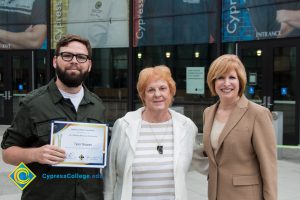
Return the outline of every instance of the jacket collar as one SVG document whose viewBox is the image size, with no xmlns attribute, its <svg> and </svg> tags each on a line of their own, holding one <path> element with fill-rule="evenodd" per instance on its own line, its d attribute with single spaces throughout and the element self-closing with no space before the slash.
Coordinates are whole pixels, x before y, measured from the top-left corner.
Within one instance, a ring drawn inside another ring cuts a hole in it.
<svg viewBox="0 0 300 200">
<path fill-rule="evenodd" d="M 221 133 L 218 142 L 218 149 L 217 147 L 216 154 L 217 154 L 224 141 L 225 138 L 240 120 L 243 116 L 247 110 L 248 105 L 248 101 L 245 97 L 244 94 L 240 99 L 230 115 L 228 120 Z"/>
<path fill-rule="evenodd" d="M 141 126 L 142 118 L 142 113 L 145 109 L 145 107 L 142 107 L 132 112 L 128 112 L 124 117 L 125 122 L 129 124 L 128 125 L 125 131 L 129 139 L 132 148 L 135 150 L 138 137 Z M 182 139 L 183 139 L 187 132 L 187 130 L 185 130 L 184 126 L 187 122 L 187 118 L 180 114 L 170 109 L 169 110 L 169 111 L 172 117 L 173 122 L 174 142 L 175 147 L 179 144 Z"/>
<path fill-rule="evenodd" d="M 237 103 L 237 104 L 230 115 L 230 116 L 228 120 L 222 131 L 218 140 L 218 147 L 216 151 L 216 156 L 219 151 L 226 137 L 235 126 L 240 120 L 248 109 L 248 104 L 249 102 L 247 98 L 243 95 Z M 220 102 L 218 101 L 217 103 L 210 107 L 210 108 L 206 116 L 205 120 L 208 125 L 206 128 L 206 133 L 208 134 L 207 138 L 210 138 L 210 136 L 216 112 Z M 208 146 L 211 154 L 212 153 L 213 155 L 213 152 L 212 147 L 210 142 L 208 142 Z"/>
<path fill-rule="evenodd" d="M 142 113 L 145 109 L 145 107 L 141 107 L 135 111 L 129 112 L 124 116 L 124 120 L 128 123 L 130 124 L 138 122 L 136 121 L 138 120 L 142 120 Z M 169 111 L 171 115 L 173 120 L 177 121 L 182 125 L 184 125 L 186 122 L 186 118 L 179 114 L 175 111 L 171 109 L 169 109 Z"/>
<path fill-rule="evenodd" d="M 60 101 L 64 99 L 55 82 L 56 80 L 56 78 L 54 78 L 49 82 L 48 87 L 49 91 L 52 98 L 52 101 L 56 104 L 60 102 Z M 84 95 L 83 99 L 80 104 L 80 105 L 92 103 L 96 103 L 94 99 L 89 91 L 86 87 L 87 86 L 83 85 L 84 91 Z"/>
</svg>

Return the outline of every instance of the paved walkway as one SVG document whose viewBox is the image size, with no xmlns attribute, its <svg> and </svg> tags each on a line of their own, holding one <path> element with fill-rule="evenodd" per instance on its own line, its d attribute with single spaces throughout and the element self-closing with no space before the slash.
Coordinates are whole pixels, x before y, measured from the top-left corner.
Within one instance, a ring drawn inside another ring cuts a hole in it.
<svg viewBox="0 0 300 200">
<path fill-rule="evenodd" d="M 300 150 L 291 149 L 286 151 L 282 152 L 282 156 L 281 160 L 278 160 L 278 179 L 279 183 L 278 188 L 279 189 L 278 200 L 300 200 Z M 7 176 L 15 167 L 10 165 L 5 164 L 2 160 L 2 156 L 0 153 L 0 200 L 19 200 L 21 195 L 21 191 L 17 188 Z M 188 188 L 189 200 L 207 200 L 207 186 L 206 177 L 194 171 L 188 173 Z M 0 126 L 0 141 L 2 141 L 2 135 L 3 131 L 7 126 Z"/>
</svg>

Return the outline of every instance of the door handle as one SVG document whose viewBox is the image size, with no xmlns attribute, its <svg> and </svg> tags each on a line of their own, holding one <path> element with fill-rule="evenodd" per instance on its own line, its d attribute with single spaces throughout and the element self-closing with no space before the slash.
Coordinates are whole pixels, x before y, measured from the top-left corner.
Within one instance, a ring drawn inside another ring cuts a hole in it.
<svg viewBox="0 0 300 200">
<path fill-rule="evenodd" d="M 263 96 L 263 99 L 261 105 L 265 107 L 267 106 L 267 97 L 265 96 Z"/>
<path fill-rule="evenodd" d="M 10 100 L 12 98 L 11 93 L 11 91 L 4 91 L 3 99 L 4 98 L 6 100 Z"/>
<path fill-rule="evenodd" d="M 12 98 L 10 89 L 8 92 L 7 90 L 7 100 L 10 100 Z"/>
<path fill-rule="evenodd" d="M 271 106 L 273 106 L 272 102 L 271 104 L 271 96 L 268 96 L 267 99 L 267 108 L 269 108 L 270 110 Z"/>
<path fill-rule="evenodd" d="M 4 93 L 2 97 L 6 100 L 7 98 L 7 91 L 4 91 Z"/>
</svg>

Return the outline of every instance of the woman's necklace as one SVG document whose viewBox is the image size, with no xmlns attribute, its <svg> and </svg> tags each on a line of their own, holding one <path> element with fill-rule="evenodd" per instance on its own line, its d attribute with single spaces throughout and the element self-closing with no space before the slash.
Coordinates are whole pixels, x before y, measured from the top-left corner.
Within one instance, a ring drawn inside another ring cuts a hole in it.
<svg viewBox="0 0 300 200">
<path fill-rule="evenodd" d="M 163 154 L 163 146 L 161 145 L 157 145 L 157 150 L 159 154 Z"/>
<path fill-rule="evenodd" d="M 163 123 L 165 127 L 163 132 L 161 132 L 165 135 L 159 140 L 157 137 L 157 134 L 153 131 L 152 127 L 154 126 L 153 124 L 149 124 L 149 126 L 151 130 L 151 132 L 155 139 L 157 143 L 156 150 L 157 150 L 159 154 L 163 154 L 163 149 L 164 151 L 163 147 L 164 148 L 162 144 L 164 141 L 164 139 L 167 134 L 166 134 L 168 129 L 172 124 L 172 118 L 165 123 Z"/>
<path fill-rule="evenodd" d="M 172 125 L 172 120 L 171 115 L 169 115 L 170 117 L 168 121 L 166 122 L 168 123 L 158 123 L 160 124 L 164 124 L 165 126 L 165 130 L 163 132 L 164 136 L 159 141 L 157 138 L 155 133 L 152 128 L 157 123 L 151 122 L 153 123 L 149 122 L 147 123 L 149 123 L 149 127 L 151 131 L 151 132 L 155 139 L 157 143 L 156 150 L 157 150 L 159 154 L 163 154 L 164 147 L 163 146 L 161 143 L 163 142 L 166 134 L 166 132 L 169 126 Z M 147 119 L 146 114 L 146 112 L 144 112 L 142 113 L 143 117 L 142 117 L 144 120 Z M 147 122 L 149 119 L 148 117 L 148 119 Z M 159 142 L 160 141 L 162 142 Z"/>
</svg>

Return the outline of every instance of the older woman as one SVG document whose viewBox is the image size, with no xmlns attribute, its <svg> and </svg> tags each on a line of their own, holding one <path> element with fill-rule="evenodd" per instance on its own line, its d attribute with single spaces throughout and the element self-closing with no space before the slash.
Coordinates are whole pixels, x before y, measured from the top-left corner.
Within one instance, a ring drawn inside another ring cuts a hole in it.
<svg viewBox="0 0 300 200">
<path fill-rule="evenodd" d="M 246 84 L 246 73 L 243 65 L 237 56 L 233 55 L 223 55 L 216 59 L 211 65 L 207 77 L 207 82 L 212 94 L 219 97 L 219 101 L 215 104 L 205 109 L 204 114 L 204 148 L 209 160 L 208 196 L 210 200 L 238 200 L 242 199 L 257 200 L 277 200 L 277 165 L 275 135 L 272 123 L 272 119 L 270 111 L 266 108 L 247 100 L 243 94 Z"/>
<path fill-rule="evenodd" d="M 193 122 L 188 118 L 176 112 L 169 109 L 176 91 L 175 83 L 171 76 L 169 68 L 165 66 L 157 66 L 143 69 L 140 73 L 137 85 L 138 93 L 144 105 L 144 107 L 132 112 L 128 112 L 125 116 L 117 120 L 114 125 L 112 133 L 112 138 L 109 149 L 109 154 L 108 165 L 105 171 L 105 200 L 132 200 L 130 199 L 141 200 L 178 199 L 183 200 L 187 199 L 186 180 L 186 175 L 192 159 L 193 149 L 197 128 Z"/>
</svg>

